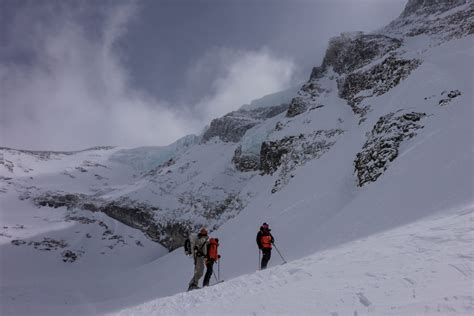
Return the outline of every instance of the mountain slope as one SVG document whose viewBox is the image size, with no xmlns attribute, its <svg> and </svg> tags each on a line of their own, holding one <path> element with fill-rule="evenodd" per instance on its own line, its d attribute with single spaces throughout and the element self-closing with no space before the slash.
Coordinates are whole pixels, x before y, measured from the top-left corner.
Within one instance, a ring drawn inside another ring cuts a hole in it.
<svg viewBox="0 0 474 316">
<path fill-rule="evenodd" d="M 467 315 L 474 311 L 472 287 L 473 266 L 472 261 L 474 254 L 471 248 L 466 254 L 466 248 L 474 242 L 474 231 L 472 227 L 473 208 L 433 217 L 359 240 L 266 270 L 244 275 L 204 289 L 163 298 L 112 314 L 117 315 L 150 315 L 156 313 L 166 315 L 364 315 L 409 315 L 418 314 Z"/>
<path fill-rule="evenodd" d="M 465 272 L 472 268 L 471 233 L 468 227 L 472 216 L 465 214 L 463 223 L 445 215 L 454 210 L 472 209 L 474 198 L 472 78 L 471 66 L 473 58 L 472 39 L 473 3 L 467 1 L 423 1 L 410 0 L 401 16 L 385 28 L 372 34 L 346 33 L 330 41 L 326 56 L 319 67 L 314 68 L 309 79 L 291 99 L 279 104 L 257 102 L 213 121 L 201 136 L 190 136 L 167 147 L 130 149 L 106 148 L 76 153 L 34 153 L 2 149 L 1 165 L 2 187 L 0 197 L 2 205 L 1 260 L 2 291 L 1 306 L 9 314 L 27 314 L 34 309 L 41 314 L 91 314 L 117 310 L 185 290 L 192 273 L 192 263 L 179 248 L 187 235 L 204 224 L 221 239 L 222 275 L 227 280 L 256 270 L 258 256 L 255 241 L 256 230 L 263 221 L 270 222 L 278 246 L 289 262 L 309 255 L 310 262 L 325 250 L 342 261 L 353 260 L 336 246 L 419 221 L 421 230 L 426 231 L 423 219 L 439 213 L 451 227 L 446 233 L 459 255 L 441 249 L 439 244 L 427 242 L 423 247 L 437 252 Z M 434 284 L 451 277 L 453 268 L 441 260 L 436 269 L 441 274 L 423 288 L 435 294 L 427 296 L 429 313 L 437 296 Z M 451 283 L 443 289 L 448 299 L 466 292 L 472 277 L 468 274 L 458 283 Z M 358 290 L 352 298 L 364 302 L 377 300 L 377 309 L 389 314 L 388 305 L 380 305 L 384 297 Z M 371 241 L 359 249 L 381 265 L 388 261 L 369 249 L 379 245 L 377 237 L 369 237 Z M 386 242 L 403 250 L 412 228 L 400 228 L 398 237 Z M 328 297 L 324 312 L 316 307 L 300 313 L 351 311 L 353 303 L 335 308 Z M 423 312 L 423 305 L 399 302 L 400 312 Z M 426 268 L 424 253 L 417 258 L 404 257 L 403 262 Z M 461 303 L 452 305 L 463 313 L 472 310 L 472 299 L 464 298 Z M 174 304 L 190 294 L 169 299 L 170 313 L 188 312 Z M 285 281 L 290 271 L 278 269 L 259 273 L 271 277 L 274 272 Z M 242 281 L 256 291 L 260 277 L 249 275 L 249 281 Z M 388 264 L 384 273 L 394 275 L 401 271 Z M 338 275 L 348 268 L 343 261 L 333 272 Z M 44 270 L 44 277 L 36 280 L 39 270 L 30 268 L 33 264 Z M 304 269 L 310 271 L 330 268 L 312 265 Z M 275 252 L 269 266 L 279 265 Z M 273 100 L 286 100 L 286 91 Z M 368 282 L 365 276 L 353 282 Z M 397 292 L 393 297 L 401 299 L 404 294 Z M 282 300 L 285 290 L 275 296 Z M 408 279 L 421 277 L 416 272 Z M 347 244 L 348 249 L 358 244 Z"/>
</svg>

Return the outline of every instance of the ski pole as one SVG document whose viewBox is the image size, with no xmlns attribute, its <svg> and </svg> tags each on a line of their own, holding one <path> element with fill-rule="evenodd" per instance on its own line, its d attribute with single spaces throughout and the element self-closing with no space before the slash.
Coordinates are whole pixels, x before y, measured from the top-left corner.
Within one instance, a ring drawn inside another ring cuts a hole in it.
<svg viewBox="0 0 474 316">
<path fill-rule="evenodd" d="M 286 261 L 280 252 L 275 244 L 273 244 L 278 253 L 282 259 L 283 261 L 283 263 L 288 263 Z"/>
<path fill-rule="evenodd" d="M 218 264 L 218 280 L 220 280 L 220 259 L 221 261 L 220 257 L 217 262 Z"/>
<path fill-rule="evenodd" d="M 260 260 L 261 256 L 261 250 L 259 249 L 258 264 L 258 270 L 260 270 L 260 266 L 261 258 Z"/>
<path fill-rule="evenodd" d="M 217 283 L 219 282 L 219 280 L 214 271 L 213 270 L 213 274 L 215 278 Z"/>
</svg>

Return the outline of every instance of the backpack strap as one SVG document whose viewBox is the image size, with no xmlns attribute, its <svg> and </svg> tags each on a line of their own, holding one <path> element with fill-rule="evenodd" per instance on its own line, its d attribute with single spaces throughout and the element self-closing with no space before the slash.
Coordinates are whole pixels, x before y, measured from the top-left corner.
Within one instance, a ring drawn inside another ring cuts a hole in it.
<svg viewBox="0 0 474 316">
<path fill-rule="evenodd" d="M 198 248 L 197 246 L 193 247 L 195 248 L 196 256 L 201 257 L 205 256 L 203 251 L 203 247 L 207 244 L 206 240 L 205 242 L 203 242 L 201 246 Z"/>
</svg>

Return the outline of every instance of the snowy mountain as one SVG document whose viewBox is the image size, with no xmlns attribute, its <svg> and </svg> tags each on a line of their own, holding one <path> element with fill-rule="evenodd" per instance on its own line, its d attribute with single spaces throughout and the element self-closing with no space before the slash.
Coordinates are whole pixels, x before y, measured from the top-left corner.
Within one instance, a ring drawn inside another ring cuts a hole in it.
<svg viewBox="0 0 474 316">
<path fill-rule="evenodd" d="M 336 315 L 357 314 L 470 314 L 474 311 L 473 284 L 474 147 L 472 79 L 474 2 L 454 0 L 409 0 L 403 13 L 385 28 L 371 33 L 345 33 L 331 40 L 321 65 L 312 69 L 309 80 L 297 90 L 291 89 L 258 100 L 211 122 L 201 135 L 189 135 L 166 147 L 117 148 L 103 147 L 76 152 L 42 152 L 0 148 L 1 257 L 1 315 L 128 314 L 266 314 Z M 205 225 L 221 241 L 221 276 L 227 281 L 207 289 L 164 297 L 185 291 L 194 266 L 180 248 L 185 238 Z M 279 255 L 274 251 L 269 270 L 256 272 L 258 254 L 254 236 L 263 221 L 270 223 L 277 245 L 289 263 L 281 267 Z"/>
</svg>

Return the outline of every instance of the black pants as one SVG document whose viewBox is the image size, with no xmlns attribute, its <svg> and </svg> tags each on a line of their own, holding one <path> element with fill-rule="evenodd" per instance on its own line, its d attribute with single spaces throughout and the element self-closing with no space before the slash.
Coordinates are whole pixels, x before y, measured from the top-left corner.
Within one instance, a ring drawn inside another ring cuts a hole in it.
<svg viewBox="0 0 474 316">
<path fill-rule="evenodd" d="M 204 278 L 203 282 L 203 286 L 208 286 L 210 281 L 210 279 L 213 273 L 213 267 L 214 261 L 212 260 L 208 260 L 206 264 L 206 268 L 207 268 Z"/>
<path fill-rule="evenodd" d="M 261 262 L 261 270 L 266 269 L 268 263 L 271 257 L 271 248 L 262 248 L 262 254 L 263 254 Z"/>
</svg>

